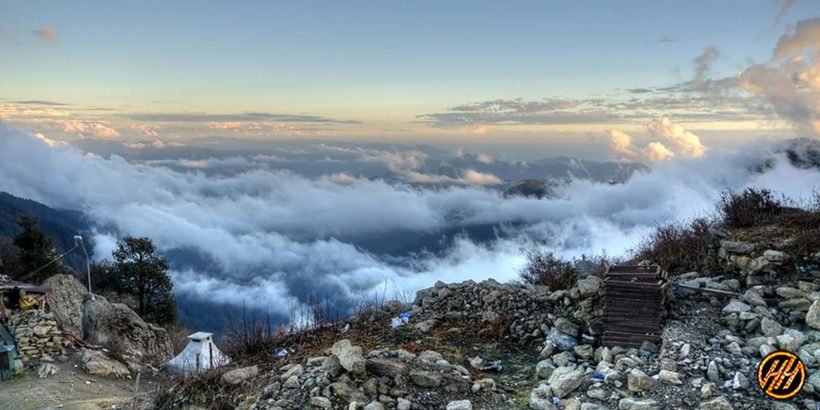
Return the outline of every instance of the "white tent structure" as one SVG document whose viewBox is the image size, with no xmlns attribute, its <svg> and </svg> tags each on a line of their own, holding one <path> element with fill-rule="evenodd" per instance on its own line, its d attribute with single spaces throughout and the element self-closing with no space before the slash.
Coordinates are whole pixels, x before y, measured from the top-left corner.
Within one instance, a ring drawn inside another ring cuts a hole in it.
<svg viewBox="0 0 820 410">
<path fill-rule="evenodd" d="M 189 342 L 183 351 L 167 363 L 166 368 L 169 372 L 175 374 L 188 375 L 201 372 L 211 368 L 227 365 L 230 361 L 229 357 L 222 353 L 214 343 L 212 339 L 213 334 L 204 332 L 197 332 L 188 336 Z"/>
</svg>

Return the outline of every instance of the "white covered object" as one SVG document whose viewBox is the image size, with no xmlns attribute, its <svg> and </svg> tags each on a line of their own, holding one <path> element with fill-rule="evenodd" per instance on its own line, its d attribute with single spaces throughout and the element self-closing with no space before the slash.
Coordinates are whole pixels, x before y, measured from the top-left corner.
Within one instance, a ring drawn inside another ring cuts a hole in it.
<svg viewBox="0 0 820 410">
<path fill-rule="evenodd" d="M 166 368 L 170 373 L 187 375 L 201 372 L 214 367 L 224 366 L 230 362 L 230 358 L 221 352 L 213 342 L 211 333 L 201 332 L 197 332 L 188 336 L 189 342 L 185 349 L 167 363 Z"/>
</svg>

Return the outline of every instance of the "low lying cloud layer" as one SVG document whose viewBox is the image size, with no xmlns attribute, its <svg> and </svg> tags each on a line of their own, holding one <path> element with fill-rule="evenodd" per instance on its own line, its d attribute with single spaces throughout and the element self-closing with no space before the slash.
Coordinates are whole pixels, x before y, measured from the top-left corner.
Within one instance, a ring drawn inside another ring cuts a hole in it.
<svg viewBox="0 0 820 410">
<path fill-rule="evenodd" d="M 709 150 L 697 158 L 681 157 L 658 164 L 652 172 L 634 175 L 627 183 L 613 185 L 577 179 L 561 189 L 559 199 L 547 200 L 505 196 L 497 190 L 472 186 L 426 187 L 346 176 L 310 178 L 283 171 L 261 169 L 220 177 L 131 163 L 115 155 L 108 159 L 12 130 L 0 124 L 0 190 L 58 207 L 83 210 L 96 223 L 96 256 L 109 255 L 119 235 L 127 234 L 151 237 L 162 251 L 195 253 L 201 262 L 180 259 L 172 265 L 176 292 L 192 299 L 250 306 L 283 318 L 310 295 L 323 295 L 342 310 L 372 292 L 414 291 L 438 281 L 494 278 L 504 281 L 515 279 L 523 260 L 524 249 L 539 243 L 568 256 L 596 253 L 622 254 L 634 246 L 656 223 L 702 215 L 710 210 L 721 189 L 760 185 L 790 195 L 805 196 L 820 182 L 820 172 L 793 168 L 784 158 L 763 175 L 749 171 L 764 158 L 774 157 L 769 146 L 746 147 L 734 153 Z M 505 233 L 493 240 L 477 242 L 466 236 L 455 238 L 445 251 L 408 256 L 377 256 L 356 245 L 362 240 L 451 231 L 492 224 Z M 413 158 L 392 158 L 403 169 L 413 169 Z"/>
</svg>

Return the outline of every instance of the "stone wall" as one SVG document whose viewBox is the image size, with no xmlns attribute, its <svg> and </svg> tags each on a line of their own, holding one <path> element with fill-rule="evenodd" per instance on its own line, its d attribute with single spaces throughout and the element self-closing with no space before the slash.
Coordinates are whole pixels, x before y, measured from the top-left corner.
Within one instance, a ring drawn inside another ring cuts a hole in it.
<svg viewBox="0 0 820 410">
<path fill-rule="evenodd" d="M 61 349 L 70 342 L 64 338 L 55 318 L 52 314 L 43 312 L 39 310 L 31 310 L 12 316 L 9 322 L 11 332 L 15 340 L 20 357 L 24 363 L 48 359 L 61 353 Z"/>
</svg>

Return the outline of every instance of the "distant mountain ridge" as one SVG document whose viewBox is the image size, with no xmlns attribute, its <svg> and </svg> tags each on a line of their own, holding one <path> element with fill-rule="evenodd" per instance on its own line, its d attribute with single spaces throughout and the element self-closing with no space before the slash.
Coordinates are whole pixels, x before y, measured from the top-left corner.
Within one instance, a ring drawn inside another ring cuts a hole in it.
<svg viewBox="0 0 820 410">
<path fill-rule="evenodd" d="M 90 231 L 90 224 L 86 216 L 79 211 L 56 209 L 35 201 L 14 196 L 5 192 L 0 192 L 0 236 L 13 238 L 20 232 L 17 222 L 20 217 L 26 215 L 37 219 L 40 227 L 46 234 L 55 240 L 59 252 L 64 252 L 74 247 L 73 236 Z M 65 256 L 64 263 L 76 270 L 85 271 L 85 256 L 78 253 Z M 86 248 L 90 253 L 93 246 L 88 235 L 83 235 L 86 242 Z"/>
</svg>

